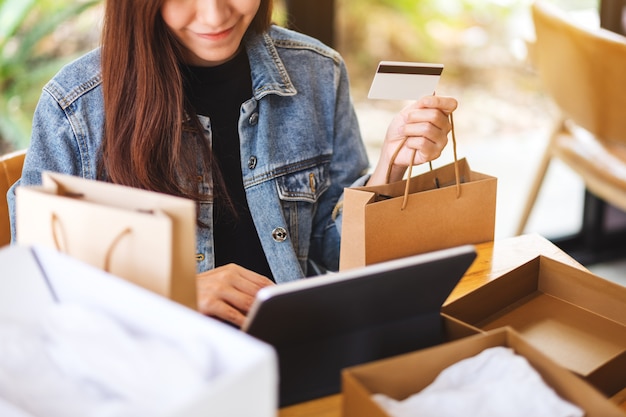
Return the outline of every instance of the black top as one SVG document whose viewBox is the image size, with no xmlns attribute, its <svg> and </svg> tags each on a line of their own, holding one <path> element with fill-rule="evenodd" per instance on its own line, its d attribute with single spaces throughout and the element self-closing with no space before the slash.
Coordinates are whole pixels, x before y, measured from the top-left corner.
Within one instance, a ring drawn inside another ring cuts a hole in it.
<svg viewBox="0 0 626 417">
<path fill-rule="evenodd" d="M 212 151 L 222 173 L 229 195 L 232 200 L 236 213 L 218 201 L 214 206 L 213 225 L 215 260 L 215 267 L 230 263 L 234 263 L 273 279 L 271 272 L 250 213 L 243 185 L 240 157 L 240 140 L 238 132 L 238 123 L 241 105 L 252 97 L 252 85 L 249 62 L 245 51 L 241 51 L 231 60 L 221 65 L 213 67 L 188 67 L 187 81 L 185 90 L 197 114 L 209 117 L 211 121 L 212 139 Z"/>
</svg>

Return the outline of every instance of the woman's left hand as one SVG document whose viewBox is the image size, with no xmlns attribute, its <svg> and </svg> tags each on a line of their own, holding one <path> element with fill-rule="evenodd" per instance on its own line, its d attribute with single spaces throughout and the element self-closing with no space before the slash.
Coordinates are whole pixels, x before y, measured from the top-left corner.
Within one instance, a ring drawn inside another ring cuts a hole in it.
<svg viewBox="0 0 626 417">
<path fill-rule="evenodd" d="M 434 160 L 440 156 L 448 141 L 448 134 L 452 128 L 448 117 L 458 106 L 457 100 L 453 98 L 433 95 L 425 97 L 407 106 L 397 114 L 389 125 L 379 160 L 367 185 L 379 185 L 387 182 L 386 176 L 390 161 L 398 146 L 403 145 L 394 162 L 390 173 L 389 182 L 400 181 L 403 177 L 407 168 L 411 162 L 411 157 L 415 151 L 412 164 L 417 165 Z M 404 145 L 401 143 L 406 139 Z"/>
</svg>

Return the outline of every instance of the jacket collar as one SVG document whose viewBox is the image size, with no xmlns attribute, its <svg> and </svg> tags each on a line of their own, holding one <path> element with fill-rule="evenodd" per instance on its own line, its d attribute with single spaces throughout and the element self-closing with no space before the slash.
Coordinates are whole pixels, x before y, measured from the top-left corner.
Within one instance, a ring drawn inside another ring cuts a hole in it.
<svg viewBox="0 0 626 417">
<path fill-rule="evenodd" d="M 249 57 L 251 72 L 254 98 L 258 100 L 269 94 L 276 94 L 282 96 L 292 96 L 297 94 L 297 90 L 292 83 L 288 73 L 279 55 L 270 33 L 266 32 L 262 34 L 248 34 L 245 41 L 245 46 Z"/>
</svg>

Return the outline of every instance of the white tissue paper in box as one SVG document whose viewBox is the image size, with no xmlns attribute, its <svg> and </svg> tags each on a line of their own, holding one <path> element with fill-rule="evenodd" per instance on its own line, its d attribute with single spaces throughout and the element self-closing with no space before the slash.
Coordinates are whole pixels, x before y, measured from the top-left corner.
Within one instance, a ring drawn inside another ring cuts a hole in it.
<svg viewBox="0 0 626 417">
<path fill-rule="evenodd" d="M 276 416 L 278 379 L 276 354 L 272 347 L 231 327 L 55 251 L 39 247 L 11 246 L 0 250 L 0 408 L 4 417 L 74 417 L 132 417 L 143 415 L 164 417 L 185 416 Z"/>
</svg>

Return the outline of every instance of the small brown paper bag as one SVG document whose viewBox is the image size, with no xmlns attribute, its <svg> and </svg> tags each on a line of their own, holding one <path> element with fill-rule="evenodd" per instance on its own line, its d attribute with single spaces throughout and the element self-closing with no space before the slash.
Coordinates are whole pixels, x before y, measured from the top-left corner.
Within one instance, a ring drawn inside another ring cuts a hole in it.
<svg viewBox="0 0 626 417">
<path fill-rule="evenodd" d="M 57 173 L 43 172 L 41 186 L 21 186 L 16 189 L 16 243 L 28 245 L 37 244 L 53 248 L 80 260 L 196 310 L 195 245 L 195 203 L 190 200 L 149 191 Z"/>
<path fill-rule="evenodd" d="M 495 177 L 472 171 L 465 158 L 458 160 L 456 152 L 456 141 L 453 125 L 452 134 L 454 154 L 454 163 L 446 165 L 417 176 L 411 177 L 411 166 L 409 170 L 409 177 L 405 180 L 378 186 L 348 188 L 344 190 L 342 235 L 340 257 L 340 271 L 389 260 L 466 244 L 474 244 L 494 240 L 497 181 Z M 391 166 L 402 144 L 394 155 L 387 175 L 388 179 Z"/>
</svg>

